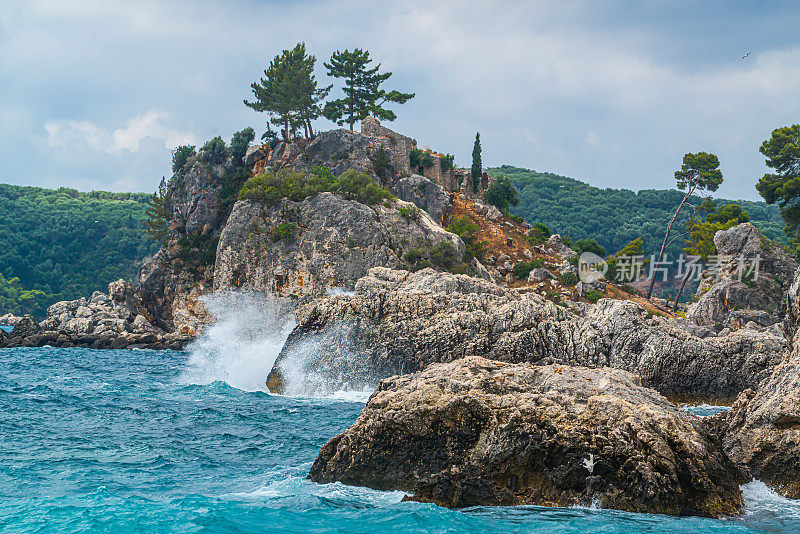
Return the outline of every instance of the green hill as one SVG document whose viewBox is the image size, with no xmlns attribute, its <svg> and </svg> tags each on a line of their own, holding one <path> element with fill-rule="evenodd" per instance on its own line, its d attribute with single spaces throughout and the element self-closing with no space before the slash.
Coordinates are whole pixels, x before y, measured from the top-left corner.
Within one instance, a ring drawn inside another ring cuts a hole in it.
<svg viewBox="0 0 800 534">
<path fill-rule="evenodd" d="M 121 277 L 132 278 L 141 259 L 157 250 L 158 246 L 147 239 L 142 221 L 151 195 L 137 193 L 81 192 L 65 188 L 56 190 L 0 184 L 0 233 L 3 245 L 0 249 L 0 313 L 33 313 L 41 318 L 47 305 L 55 301 L 89 296 L 95 290 L 105 290 L 108 283 Z"/>
<path fill-rule="evenodd" d="M 684 194 L 677 190 L 643 190 L 636 192 L 625 189 L 600 189 L 571 178 L 505 165 L 488 170 L 494 174 L 508 176 L 519 190 L 520 204 L 511 210 L 512 214 L 522 216 L 531 223 L 541 222 L 549 226 L 552 232 L 562 234 L 575 240 L 583 238 L 593 238 L 611 254 L 638 237 L 643 237 L 644 248 L 647 253 L 657 253 L 662 243 L 666 226 Z M 715 199 L 719 204 L 738 203 L 749 213 L 752 222 L 770 239 L 782 242 L 787 242 L 783 229 L 783 223 L 776 206 L 769 206 L 763 202 Z M 681 232 L 691 210 L 685 209 L 673 229 Z M 667 250 L 673 254 L 680 253 L 684 241 L 680 238 Z M 698 197 L 693 197 L 693 203 L 697 204 L 702 200 Z"/>
</svg>

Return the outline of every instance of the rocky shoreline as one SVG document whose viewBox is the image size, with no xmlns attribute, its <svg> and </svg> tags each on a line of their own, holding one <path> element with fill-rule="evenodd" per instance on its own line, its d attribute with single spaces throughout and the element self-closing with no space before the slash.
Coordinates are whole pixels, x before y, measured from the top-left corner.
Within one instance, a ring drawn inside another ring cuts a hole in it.
<svg viewBox="0 0 800 534">
<path fill-rule="evenodd" d="M 107 295 L 96 291 L 89 300 L 85 298 L 55 303 L 48 308 L 46 319 L 39 323 L 29 315 L 19 318 L 10 334 L 0 330 L 0 348 L 53 346 L 62 348 L 79 347 L 100 349 L 142 348 L 158 350 L 180 350 L 197 337 L 197 332 L 187 328 L 172 332 L 166 332 L 150 323 L 146 317 L 140 313 L 143 309 L 137 292 L 123 279 L 109 284 Z"/>
</svg>

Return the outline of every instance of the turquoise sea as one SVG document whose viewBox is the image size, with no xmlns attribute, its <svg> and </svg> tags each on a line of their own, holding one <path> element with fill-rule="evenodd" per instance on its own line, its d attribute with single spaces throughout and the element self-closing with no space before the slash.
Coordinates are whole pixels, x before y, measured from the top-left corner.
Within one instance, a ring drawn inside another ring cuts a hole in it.
<svg viewBox="0 0 800 534">
<path fill-rule="evenodd" d="M 757 481 L 744 486 L 748 509 L 742 517 L 723 520 L 654 516 L 588 508 L 490 507 L 450 510 L 402 500 L 401 492 L 381 492 L 338 484 L 318 485 L 305 479 L 312 461 L 326 440 L 352 423 L 363 406 L 364 395 L 341 393 L 328 398 L 290 398 L 272 395 L 245 385 L 262 383 L 269 367 L 249 364 L 235 373 L 219 363 L 201 370 L 204 360 L 185 352 L 28 348 L 0 350 L 0 532 L 232 532 L 493 532 L 628 533 L 659 532 L 727 533 L 800 531 L 800 504 L 775 495 Z M 238 387 L 214 379 L 215 371 Z"/>
<path fill-rule="evenodd" d="M 0 325 L 0 330 L 4 330 L 6 332 L 10 332 L 13 330 L 13 326 L 4 325 Z"/>
</svg>

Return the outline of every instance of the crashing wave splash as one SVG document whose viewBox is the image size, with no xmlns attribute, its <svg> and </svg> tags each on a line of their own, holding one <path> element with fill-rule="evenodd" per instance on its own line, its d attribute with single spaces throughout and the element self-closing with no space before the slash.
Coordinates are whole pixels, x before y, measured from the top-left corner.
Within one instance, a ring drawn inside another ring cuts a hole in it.
<svg viewBox="0 0 800 534">
<path fill-rule="evenodd" d="M 220 381 L 244 391 L 266 391 L 265 380 L 295 323 L 289 308 L 282 300 L 268 294 L 256 292 L 222 292 L 204 296 L 203 303 L 215 319 L 215 323 L 206 329 L 202 336 L 189 345 L 186 350 L 191 354 L 186 368 L 178 379 L 180 383 L 205 385 Z"/>
</svg>

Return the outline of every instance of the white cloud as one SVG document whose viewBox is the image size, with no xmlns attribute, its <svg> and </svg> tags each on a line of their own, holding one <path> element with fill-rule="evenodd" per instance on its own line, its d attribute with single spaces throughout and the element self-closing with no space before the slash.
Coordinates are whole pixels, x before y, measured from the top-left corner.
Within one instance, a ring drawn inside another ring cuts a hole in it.
<svg viewBox="0 0 800 534">
<path fill-rule="evenodd" d="M 165 121 L 169 118 L 166 113 L 151 110 L 143 114 L 128 120 L 124 127 L 110 131 L 100 127 L 89 121 L 81 121 L 65 120 L 49 121 L 44 125 L 47 133 L 47 144 L 52 147 L 73 148 L 87 146 L 93 150 L 114 154 L 119 154 L 125 151 L 134 153 L 139 151 L 141 141 L 148 138 L 163 142 L 165 148 L 171 150 L 182 144 L 189 144 L 194 142 L 194 135 L 166 126 Z"/>
</svg>

